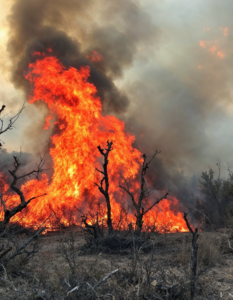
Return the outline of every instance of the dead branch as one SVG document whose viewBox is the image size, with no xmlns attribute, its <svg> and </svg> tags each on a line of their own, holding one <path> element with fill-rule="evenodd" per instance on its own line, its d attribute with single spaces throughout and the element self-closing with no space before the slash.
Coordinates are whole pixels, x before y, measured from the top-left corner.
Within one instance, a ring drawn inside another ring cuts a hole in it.
<svg viewBox="0 0 233 300">
<path fill-rule="evenodd" d="M 12 247 L 11 246 L 9 247 L 0 253 L 0 259 L 4 256 L 10 251 L 12 250 Z"/>
<path fill-rule="evenodd" d="M 3 206 L 4 212 L 6 212 L 6 206 L 2 196 L 2 193 L 0 193 L 0 198 L 2 206 Z"/>
<path fill-rule="evenodd" d="M 74 291 L 79 289 L 79 286 L 75 286 L 74 288 L 67 292 L 67 297 L 70 293 L 74 292 Z"/>
<path fill-rule="evenodd" d="M 160 151 L 156 150 L 154 154 L 148 162 L 146 161 L 147 157 L 145 153 L 143 156 L 143 162 L 141 172 L 141 182 L 138 200 L 136 202 L 134 194 L 130 189 L 130 185 L 122 174 L 121 176 L 126 186 L 120 185 L 119 187 L 122 189 L 129 195 L 134 206 L 136 211 L 135 218 L 136 216 L 136 235 L 140 235 L 142 229 L 143 223 L 143 218 L 145 214 L 149 211 L 157 204 L 164 199 L 166 199 L 169 194 L 170 193 L 167 193 L 163 196 L 161 198 L 157 198 L 157 199 L 151 206 L 146 209 L 143 207 L 143 203 L 145 199 L 149 196 L 150 191 L 145 177 L 147 169 L 148 169 L 150 164 L 155 157 L 156 155 L 160 153 Z"/>
<path fill-rule="evenodd" d="M 107 147 L 106 149 L 102 149 L 99 144 L 99 146 L 97 148 L 104 158 L 103 171 L 96 169 L 99 173 L 103 175 L 103 177 L 100 181 L 99 183 L 95 183 L 99 190 L 104 196 L 106 201 L 107 207 L 107 222 L 109 234 L 112 234 L 113 230 L 112 220 L 111 211 L 111 206 L 109 192 L 109 187 L 108 168 L 107 170 L 109 160 L 108 159 L 109 152 L 113 150 L 112 146 L 113 142 L 114 141 L 109 142 L 108 140 L 107 142 Z"/>
<path fill-rule="evenodd" d="M 24 103 L 22 107 L 16 115 L 11 118 L 10 118 L 9 122 L 5 128 L 4 127 L 4 123 L 3 118 L 0 117 L 0 135 L 4 133 L 9 130 L 13 129 L 13 126 L 14 124 L 17 120 L 25 107 L 25 105 Z M 6 106 L 4 105 L 2 105 L 2 108 L 0 110 L 0 114 L 2 113 Z"/>
<path fill-rule="evenodd" d="M 25 253 L 25 254 L 30 255 L 36 251 L 33 251 L 29 252 L 24 249 L 35 239 L 39 237 L 38 236 L 46 229 L 44 228 L 42 228 L 39 230 L 23 244 L 17 249 L 16 250 L 7 260 L 8 261 L 19 255 L 21 255 Z"/>
<path fill-rule="evenodd" d="M 232 251 L 233 250 L 233 246 L 232 248 L 229 240 L 228 241 L 229 247 Z"/>
<path fill-rule="evenodd" d="M 98 235 L 97 231 L 98 221 L 97 219 L 97 223 L 95 225 L 91 225 L 87 223 L 87 218 L 86 216 L 82 216 L 82 220 L 81 222 L 85 224 L 85 227 L 92 230 L 93 232 L 94 238 L 97 239 Z"/>
<path fill-rule="evenodd" d="M 0 108 L 0 113 L 4 110 L 6 106 L 4 105 L 3 104 L 1 110 Z"/>
<path fill-rule="evenodd" d="M 144 213 L 144 215 L 150 210 L 157 204 L 164 199 L 167 199 L 168 194 L 169 195 L 168 191 L 165 195 L 160 198 L 157 198 L 157 199 Z"/>
<path fill-rule="evenodd" d="M 10 186 L 11 189 L 19 195 L 21 203 L 17 206 L 15 207 L 11 210 L 6 209 L 6 206 L 1 196 L 1 202 L 4 208 L 4 219 L 0 224 L 0 230 L 4 230 L 6 226 L 9 222 L 12 217 L 27 207 L 27 206 L 31 201 L 35 199 L 43 196 L 47 194 L 46 193 L 39 195 L 33 197 L 26 201 L 23 193 L 16 185 L 19 179 L 20 179 L 24 178 L 28 176 L 35 175 L 36 178 L 39 178 L 39 175 L 46 169 L 43 169 L 44 161 L 44 157 L 41 157 L 40 163 L 38 164 L 37 169 L 30 172 L 26 174 L 20 176 L 16 176 L 21 164 L 16 156 L 13 156 L 14 160 L 14 167 L 13 171 L 9 170 L 9 172 L 13 178 L 13 180 Z"/>
<path fill-rule="evenodd" d="M 190 300 L 193 300 L 195 296 L 195 284 L 196 278 L 197 260 L 197 255 L 198 247 L 197 240 L 199 236 L 198 232 L 198 228 L 197 228 L 194 230 L 193 230 L 188 221 L 187 216 L 188 213 L 184 213 L 184 215 L 183 216 L 187 226 L 193 237 L 192 240 L 192 244 L 191 263 L 191 277 L 190 288 L 191 296 Z"/>
<path fill-rule="evenodd" d="M 118 269 L 117 269 L 113 271 L 107 275 L 101 280 L 93 287 L 94 290 L 106 281 L 113 275 L 115 274 L 120 270 Z"/>
</svg>

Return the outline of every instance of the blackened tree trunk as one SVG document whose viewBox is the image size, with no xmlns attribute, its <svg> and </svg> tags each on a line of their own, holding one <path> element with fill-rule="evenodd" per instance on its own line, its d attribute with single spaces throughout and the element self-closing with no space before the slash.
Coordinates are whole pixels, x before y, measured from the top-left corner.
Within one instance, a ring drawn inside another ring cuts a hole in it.
<svg viewBox="0 0 233 300">
<path fill-rule="evenodd" d="M 197 227 L 194 231 L 191 227 L 188 221 L 187 217 L 187 213 L 184 213 L 184 218 L 186 222 L 187 226 L 193 237 L 192 239 L 192 243 L 191 262 L 191 274 L 190 293 L 190 300 L 194 300 L 195 294 L 195 287 L 196 277 L 197 261 L 197 257 L 198 247 L 197 240 L 199 235 L 198 233 L 198 229 Z"/>
<path fill-rule="evenodd" d="M 113 142 L 111 141 L 112 142 L 107 141 L 107 148 L 105 149 L 103 149 L 99 146 L 97 147 L 100 153 L 103 155 L 104 159 L 103 167 L 103 171 L 96 169 L 97 171 L 103 175 L 103 177 L 100 181 L 99 183 L 95 183 L 99 190 L 104 196 L 106 201 L 107 209 L 107 223 L 109 235 L 113 233 L 113 229 L 111 211 L 111 205 L 109 193 L 109 187 L 108 168 L 108 161 L 109 163 L 108 157 L 109 153 L 113 150 L 112 147 Z"/>
<path fill-rule="evenodd" d="M 140 236 L 142 230 L 143 224 L 143 218 L 145 214 L 149 211 L 157 204 L 162 200 L 168 197 L 168 193 L 167 193 L 163 196 L 161 198 L 157 198 L 157 199 L 149 208 L 145 209 L 143 206 L 143 202 L 149 195 L 149 190 L 145 177 L 146 172 L 149 167 L 149 165 L 155 157 L 160 152 L 156 150 L 156 151 L 152 157 L 147 163 L 146 158 L 146 154 L 143 155 L 143 162 L 140 177 L 141 182 L 139 196 L 138 201 L 135 200 L 134 195 L 130 190 L 130 185 L 122 175 L 122 177 L 127 187 L 123 186 L 118 186 L 121 188 L 126 191 L 131 198 L 131 199 L 136 211 L 135 218 L 136 216 L 136 227 L 135 234 L 139 236 Z"/>
</svg>

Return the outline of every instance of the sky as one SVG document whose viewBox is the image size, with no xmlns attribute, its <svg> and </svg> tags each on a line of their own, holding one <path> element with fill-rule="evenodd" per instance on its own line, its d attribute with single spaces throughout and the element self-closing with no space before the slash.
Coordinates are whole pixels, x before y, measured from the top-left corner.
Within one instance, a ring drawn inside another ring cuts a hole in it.
<svg viewBox="0 0 233 300">
<path fill-rule="evenodd" d="M 78 37 L 83 48 L 100 43 L 101 38 L 91 44 L 89 40 L 96 23 L 100 29 L 110 26 L 127 38 L 129 45 L 133 46 L 132 55 L 129 60 L 122 60 L 122 68 L 116 77 L 107 70 L 114 83 L 129 99 L 129 104 L 126 111 L 119 113 L 112 112 L 125 121 L 127 130 L 136 135 L 136 146 L 144 152 L 152 153 L 156 149 L 161 150 L 161 159 L 168 170 L 175 170 L 190 175 L 199 173 L 220 161 L 224 169 L 228 165 L 233 167 L 233 103 L 232 99 L 233 59 L 232 53 L 233 31 L 233 2 L 229 0 L 222 1 L 214 0 L 196 1 L 174 0 L 157 0 L 125 1 L 125 3 L 135 3 L 137 10 L 137 14 L 130 14 L 133 8 L 118 6 L 116 0 L 109 8 L 107 15 L 105 9 L 106 0 L 100 2 L 99 8 L 88 13 L 91 19 L 80 18 L 74 19 L 69 23 L 69 18 L 65 19 L 64 28 L 74 38 Z M 8 43 L 12 33 L 13 27 L 9 25 L 8 16 L 11 12 L 11 5 L 18 1 L 8 1 L 0 0 L 0 49 L 1 53 L 0 62 L 0 95 L 1 103 L 7 105 L 5 120 L 15 114 L 25 100 L 24 91 L 16 86 L 12 79 L 11 67 L 14 62 L 10 57 Z M 34 128 L 38 128 L 44 115 L 38 116 L 37 111 L 38 109 L 26 103 L 26 108 L 17 124 L 16 128 L 2 137 L 8 152 L 21 150 L 35 155 L 44 131 L 40 131 L 41 136 L 33 136 Z M 31 119 L 32 115 L 37 115 L 39 120 Z M 86 19 L 88 30 L 84 30 Z M 149 36 L 142 39 L 147 31 Z M 120 58 L 119 50 L 117 56 L 112 58 Z M 125 7 L 127 14 L 122 14 Z M 89 42 L 84 43 L 87 36 Z M 137 18 L 135 23 L 133 17 Z"/>
</svg>

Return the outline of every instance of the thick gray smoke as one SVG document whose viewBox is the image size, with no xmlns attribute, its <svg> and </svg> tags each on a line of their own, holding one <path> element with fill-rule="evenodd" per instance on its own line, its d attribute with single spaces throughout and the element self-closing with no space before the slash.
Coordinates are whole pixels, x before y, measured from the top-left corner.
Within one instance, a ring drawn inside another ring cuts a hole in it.
<svg viewBox="0 0 233 300">
<path fill-rule="evenodd" d="M 15 0 L 9 18 L 11 35 L 8 46 L 8 50 L 13 63 L 12 78 L 14 85 L 28 93 L 30 88 L 23 75 L 27 70 L 28 64 L 34 59 L 31 54 L 35 51 L 46 52 L 48 48 L 52 48 L 54 54 L 67 66 L 71 65 L 78 68 L 82 65 L 89 65 L 91 69 L 90 81 L 96 85 L 106 113 L 112 113 L 125 120 L 127 131 L 134 133 L 136 137 L 135 145 L 144 153 L 152 154 L 155 149 L 163 151 L 148 172 L 152 182 L 158 189 L 169 190 L 178 197 L 181 202 L 190 207 L 194 205 L 194 198 L 189 181 L 193 174 L 198 174 L 220 159 L 233 165 L 232 152 L 232 96 L 231 84 L 233 63 L 232 58 L 232 0 L 226 0 L 223 5 L 218 0 L 197 1 L 191 5 L 185 1 L 181 0 L 172 5 L 167 0 L 162 4 L 155 1 L 144 1 L 149 5 L 142 8 L 137 1 L 129 0 L 106 1 L 83 0 Z M 26 132 L 33 149 L 44 148 L 50 136 L 42 137 L 41 130 L 46 109 L 42 107 L 42 112 L 38 118 L 36 127 L 29 127 Z M 104 58 L 100 61 L 92 62 L 87 58 L 93 51 L 97 51 Z M 121 85 L 121 90 L 115 84 L 123 75 L 127 78 Z M 229 27 L 229 32 L 225 36 L 222 28 Z M 199 41 L 204 41 L 201 47 Z M 42 141 L 37 141 L 39 135 Z"/>
<path fill-rule="evenodd" d="M 77 67 L 81 65 L 89 65 L 91 69 L 90 81 L 94 83 L 98 90 L 98 94 L 103 102 L 104 106 L 105 112 L 118 113 L 126 111 L 129 101 L 125 94 L 121 93 L 114 84 L 113 79 L 121 76 L 124 69 L 130 66 L 141 45 L 150 44 L 157 36 L 157 29 L 150 21 L 147 14 L 142 11 L 138 6 L 131 1 L 97 1 L 91 0 L 87 1 L 77 0 L 68 1 L 62 0 L 16 0 L 12 7 L 12 11 L 9 19 L 11 36 L 9 41 L 8 48 L 13 63 L 12 78 L 16 87 L 22 87 L 28 94 L 29 88 L 28 83 L 23 76 L 27 70 L 29 62 L 33 61 L 32 52 L 37 51 L 46 52 L 48 48 L 52 49 L 54 54 L 66 65 L 73 65 Z M 100 62 L 91 62 L 86 58 L 93 51 L 97 51 L 103 58 Z"/>
</svg>

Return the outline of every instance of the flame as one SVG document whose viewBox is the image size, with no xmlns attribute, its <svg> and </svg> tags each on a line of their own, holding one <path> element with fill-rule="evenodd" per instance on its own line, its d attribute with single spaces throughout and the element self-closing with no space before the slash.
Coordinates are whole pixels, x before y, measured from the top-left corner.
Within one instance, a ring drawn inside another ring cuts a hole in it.
<svg viewBox="0 0 233 300">
<path fill-rule="evenodd" d="M 206 48 L 212 55 L 216 55 L 215 54 L 221 59 L 222 59 L 226 56 L 224 52 L 220 48 L 218 44 L 219 44 L 218 41 L 207 41 L 201 40 L 200 39 L 199 44 L 202 48 Z"/>
<path fill-rule="evenodd" d="M 97 52 L 98 51 L 93 51 L 91 55 L 92 56 L 87 55 L 87 58 L 90 59 L 91 62 L 98 62 L 102 60 L 103 59 L 102 55 Z"/>
<path fill-rule="evenodd" d="M 225 37 L 228 36 L 229 32 L 229 28 L 228 27 L 224 27 L 222 26 L 218 29 L 220 29 Z"/>
<path fill-rule="evenodd" d="M 49 129 L 50 125 L 50 120 L 52 119 L 52 115 L 50 115 L 46 117 L 45 123 L 43 127 L 44 130 Z"/>
<path fill-rule="evenodd" d="M 119 187 L 123 175 L 127 181 L 135 182 L 136 177 L 140 170 L 142 159 L 140 151 L 132 147 L 135 137 L 125 131 L 125 124 L 113 116 L 103 115 L 101 100 L 95 96 L 97 91 L 95 86 L 87 81 L 91 71 L 88 66 L 83 66 L 78 70 L 72 67 L 66 69 L 55 57 L 42 54 L 36 62 L 29 65 L 29 71 L 25 78 L 33 84 L 33 93 L 28 101 L 32 104 L 37 101 L 45 102 L 50 112 L 43 129 L 49 128 L 49 121 L 53 116 L 56 133 L 51 137 L 52 145 L 50 152 L 54 165 L 54 173 L 51 180 L 43 173 L 41 180 L 30 180 L 20 187 L 26 199 L 46 193 L 44 197 L 33 200 L 23 211 L 12 218 L 12 222 L 17 222 L 23 226 L 37 228 L 40 223 L 46 221 L 47 228 L 52 228 L 56 220 L 66 226 L 80 223 L 80 216 L 79 212 L 98 211 L 103 223 L 106 219 L 106 207 L 101 195 L 94 183 L 101 179 L 101 175 L 95 168 L 101 169 L 102 158 L 96 146 L 105 147 L 107 140 L 113 141 L 113 150 L 109 154 L 109 178 L 110 184 L 109 191 L 112 208 L 112 216 L 115 227 L 126 228 L 130 222 L 135 225 L 134 209 L 124 209 L 130 202 L 125 199 Z M 166 226 L 169 232 L 187 231 L 186 225 L 180 212 L 174 212 L 174 207 L 178 208 L 178 199 L 170 198 L 161 202 L 145 216 L 144 224 L 148 229 L 156 222 L 159 231 L 163 231 Z M 13 194 L 6 203 L 8 208 L 15 206 L 19 203 L 18 195 Z M 95 213 L 90 221 L 94 222 L 96 218 Z M 5 182 L 4 192 L 9 188 Z M 3 217 L 3 211 L 0 217 Z"/>
</svg>

